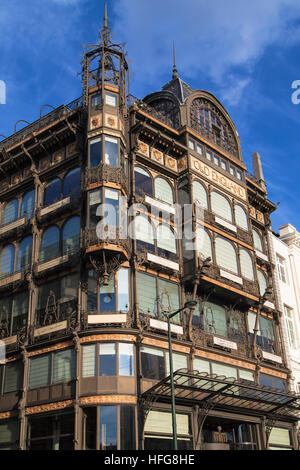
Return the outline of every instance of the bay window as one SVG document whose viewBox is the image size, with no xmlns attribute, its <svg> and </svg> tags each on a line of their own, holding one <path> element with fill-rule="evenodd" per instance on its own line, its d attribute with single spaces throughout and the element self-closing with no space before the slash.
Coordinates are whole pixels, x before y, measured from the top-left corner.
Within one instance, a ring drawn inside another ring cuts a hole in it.
<svg viewBox="0 0 300 470">
<path fill-rule="evenodd" d="M 129 309 L 129 270 L 126 268 L 120 268 L 115 274 L 111 275 L 106 286 L 102 281 L 99 285 L 97 282 L 97 276 L 94 270 L 88 270 L 88 308 L 90 312 L 127 312 Z"/>
<path fill-rule="evenodd" d="M 107 135 L 103 135 L 89 140 L 89 164 L 90 168 L 98 166 L 102 163 L 115 167 L 121 166 L 120 159 L 120 143 L 119 138 L 112 136 Z"/>
<path fill-rule="evenodd" d="M 100 343 L 84 345 L 82 347 L 82 376 L 83 378 L 99 376 L 108 376 L 131 377 L 135 376 L 134 355 L 134 343 L 110 342 L 102 342 Z"/>
</svg>

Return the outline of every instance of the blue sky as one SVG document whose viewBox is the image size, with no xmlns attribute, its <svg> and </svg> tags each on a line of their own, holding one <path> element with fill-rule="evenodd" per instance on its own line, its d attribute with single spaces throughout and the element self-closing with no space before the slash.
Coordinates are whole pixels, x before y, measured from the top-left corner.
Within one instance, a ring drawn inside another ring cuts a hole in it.
<svg viewBox="0 0 300 470">
<path fill-rule="evenodd" d="M 300 79 L 300 2 L 296 0 L 253 0 L 249 2 L 238 0 L 148 0 L 108 0 L 109 21 L 115 42 L 125 42 L 132 71 L 130 92 L 140 98 L 153 91 L 159 90 L 172 76 L 172 41 L 175 40 L 177 68 L 181 77 L 195 89 L 204 89 L 213 93 L 221 100 L 234 121 L 240 136 L 244 161 L 252 173 L 252 153 L 256 151 L 261 154 L 269 199 L 276 203 L 280 201 L 279 209 L 272 216 L 273 230 L 288 222 L 300 229 L 299 198 L 300 106 L 292 103 L 292 82 Z M 15 122 L 21 119 L 31 122 L 39 117 L 40 107 L 44 104 L 55 106 L 69 102 L 81 95 L 80 62 L 84 44 L 95 44 L 99 28 L 103 20 L 104 0 L 1 0 L 0 17 L 0 79 L 6 83 L 6 105 L 0 104 L 0 134 L 7 136 L 13 133 Z"/>
</svg>

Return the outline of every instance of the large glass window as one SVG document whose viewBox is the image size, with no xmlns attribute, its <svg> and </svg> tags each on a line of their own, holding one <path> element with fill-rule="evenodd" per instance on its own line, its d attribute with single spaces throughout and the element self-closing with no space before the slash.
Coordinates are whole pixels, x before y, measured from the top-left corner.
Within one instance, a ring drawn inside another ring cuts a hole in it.
<svg viewBox="0 0 300 470">
<path fill-rule="evenodd" d="M 287 428 L 273 427 L 271 430 L 269 438 L 269 445 L 268 449 L 271 450 L 291 450 L 293 449 L 292 442 L 292 429 Z"/>
<path fill-rule="evenodd" d="M 15 450 L 18 448 L 19 438 L 19 423 L 17 419 L 11 419 L 9 420 L 1 420 L 0 425 L 0 450 Z"/>
<path fill-rule="evenodd" d="M 144 450 L 158 450 L 165 449 L 163 450 L 173 449 L 172 415 L 170 412 L 150 410 L 147 417 L 144 429 Z M 193 443 L 190 422 L 190 416 L 187 414 L 176 413 L 177 436 L 178 450 L 191 450 L 193 447 Z"/>
<path fill-rule="evenodd" d="M 155 198 L 160 200 L 169 204 L 173 204 L 174 200 L 173 196 L 173 192 L 171 184 L 166 180 L 165 179 L 160 177 L 156 177 L 154 181 L 154 186 Z"/>
<path fill-rule="evenodd" d="M 118 166 L 119 155 L 118 154 L 118 139 L 114 137 L 105 136 L 105 163 L 112 166 Z"/>
<path fill-rule="evenodd" d="M 156 380 L 160 380 L 164 378 L 169 375 L 170 371 L 169 364 L 169 352 L 167 351 L 154 348 L 146 346 L 142 346 L 140 352 L 141 350 L 141 360 L 142 374 L 143 378 L 146 378 Z M 173 370 L 174 372 L 180 369 L 187 369 L 188 367 L 187 356 L 183 354 L 173 353 L 172 355 L 173 361 Z"/>
<path fill-rule="evenodd" d="M 197 203 L 198 204 L 205 209 L 208 209 L 208 201 L 207 192 L 203 184 L 202 184 L 198 181 L 193 181 L 192 185 L 193 195 L 193 202 Z"/>
<path fill-rule="evenodd" d="M 218 236 L 215 241 L 216 253 L 216 262 L 220 267 L 237 274 L 238 272 L 237 260 L 236 253 L 235 249 L 232 243 Z"/>
<path fill-rule="evenodd" d="M 40 249 L 40 262 L 45 262 L 56 258 L 60 256 L 60 232 L 57 226 L 52 226 L 45 231 L 42 238 Z"/>
<path fill-rule="evenodd" d="M 254 281 L 254 275 L 253 262 L 250 253 L 245 249 L 240 248 L 240 255 L 241 273 L 244 278 Z"/>
<path fill-rule="evenodd" d="M 152 224 L 147 216 L 141 215 L 137 215 L 134 220 L 135 226 L 135 236 L 137 243 L 137 247 L 149 251 L 153 252 L 155 248 L 154 245 L 154 232 Z"/>
<path fill-rule="evenodd" d="M 260 234 L 255 230 L 253 228 L 252 235 L 253 233 L 254 246 L 258 251 L 263 252 L 264 252 L 262 238 Z"/>
<path fill-rule="evenodd" d="M 99 375 L 102 376 L 128 376 L 126 377 L 134 376 L 134 347 L 133 343 L 106 343 L 104 342 L 95 344 L 83 345 L 82 366 L 82 377 L 91 377 L 97 375 L 97 367 L 99 367 Z"/>
<path fill-rule="evenodd" d="M 128 269 L 124 268 L 125 269 L 120 268 L 118 272 L 110 277 L 107 284 L 103 284 L 103 280 L 99 285 L 97 282 L 97 277 L 95 271 L 89 269 L 88 276 L 88 307 L 90 311 L 107 312 L 112 312 L 121 311 L 126 312 L 129 308 L 129 289 L 128 278 L 129 274 Z"/>
<path fill-rule="evenodd" d="M 73 254 L 78 252 L 80 243 L 80 217 L 73 217 L 66 222 L 63 227 L 62 233 L 63 251 L 62 255 L 69 254 Z"/>
<path fill-rule="evenodd" d="M 259 384 L 268 387 L 275 388 L 283 392 L 286 391 L 286 384 L 284 380 L 277 377 L 261 373 L 259 375 Z"/>
<path fill-rule="evenodd" d="M 167 257 L 171 259 L 177 259 L 177 254 L 176 239 L 174 233 L 168 225 L 160 224 L 157 228 L 157 252 L 158 256 L 162 256 Z"/>
<path fill-rule="evenodd" d="M 47 414 L 36 416 L 32 416 L 28 418 L 27 435 L 27 445 L 28 450 L 73 450 L 74 446 L 74 414 L 69 412 L 65 412 L 63 413 Z"/>
<path fill-rule="evenodd" d="M 97 209 L 101 203 L 102 201 L 102 192 L 101 188 L 96 190 L 92 191 L 89 192 L 89 226 L 91 227 L 96 226 L 98 222 L 101 219 L 95 214 L 97 213 Z"/>
<path fill-rule="evenodd" d="M 91 139 L 89 143 L 90 157 L 90 167 L 94 167 L 99 165 L 102 161 L 102 138 L 100 137 L 96 137 L 98 138 Z"/>
<path fill-rule="evenodd" d="M 35 191 L 31 190 L 24 195 L 22 199 L 21 206 L 21 212 L 20 216 L 22 217 L 26 217 L 27 220 L 31 218 L 33 216 L 35 197 Z"/>
<path fill-rule="evenodd" d="M 109 227 L 118 227 L 119 225 L 119 197 L 120 191 L 106 188 L 104 189 L 105 205 L 105 224 Z"/>
<path fill-rule="evenodd" d="M 102 406 L 100 409 L 100 450 L 117 450 L 117 406 Z"/>
<path fill-rule="evenodd" d="M 245 209 L 240 205 L 235 204 L 235 217 L 236 225 L 246 231 L 248 231 L 249 227 L 248 226 L 248 218 Z"/>
<path fill-rule="evenodd" d="M 33 389 L 57 383 L 69 382 L 71 380 L 75 378 L 76 368 L 76 353 L 74 349 L 69 349 L 65 350 L 57 351 L 47 354 L 30 358 L 29 367 L 29 388 Z"/>
<path fill-rule="evenodd" d="M 259 286 L 260 296 L 263 296 L 267 288 L 267 280 L 265 274 L 260 270 L 258 270 L 257 273 L 258 282 Z"/>
<path fill-rule="evenodd" d="M 213 212 L 217 215 L 230 222 L 232 222 L 232 211 L 231 206 L 227 198 L 219 193 L 215 191 L 211 191 L 211 204 L 212 212 Z"/>
<path fill-rule="evenodd" d="M 213 260 L 212 249 L 212 244 L 210 236 L 207 231 L 202 225 L 198 225 L 196 231 L 196 246 L 198 254 L 199 257 L 203 260 L 209 257 Z"/>
<path fill-rule="evenodd" d="M 32 246 L 32 236 L 30 235 L 23 239 L 18 247 L 17 264 L 16 270 L 19 271 L 29 269 L 31 264 Z"/>
<path fill-rule="evenodd" d="M 13 274 L 14 270 L 15 254 L 15 249 L 13 245 L 8 245 L 2 250 L 0 260 L 0 278 L 3 278 Z"/>
<path fill-rule="evenodd" d="M 80 168 L 76 168 L 68 172 L 64 179 L 64 181 L 63 196 L 66 197 L 71 196 L 69 197 L 74 198 L 79 197 L 80 193 Z"/>
<path fill-rule="evenodd" d="M 260 316 L 258 324 L 257 340 L 256 342 L 258 346 L 265 351 L 271 353 L 276 354 L 276 350 L 275 335 L 274 327 L 272 319 L 264 316 Z M 248 322 L 250 339 L 252 344 L 253 344 L 255 326 L 256 318 L 256 314 L 252 312 L 248 312 Z"/>
<path fill-rule="evenodd" d="M 13 296 L 5 297 L 0 298 L 0 320 L 3 329 L 6 333 L 6 337 L 15 334 L 16 334 L 17 330 L 27 324 L 28 308 L 28 292 L 24 293 L 14 294 Z"/>
<path fill-rule="evenodd" d="M 15 199 L 6 204 L 6 205 L 3 210 L 2 215 L 2 225 L 5 225 L 17 220 L 18 216 L 19 200 Z"/>
<path fill-rule="evenodd" d="M 6 394 L 6 393 L 17 392 L 21 390 L 23 385 L 23 364 L 19 361 L 15 361 L 6 364 L 3 368 L 3 392 L 0 386 L 0 392 Z"/>
<path fill-rule="evenodd" d="M 138 166 L 135 166 L 134 173 L 135 171 L 135 190 L 137 195 L 144 196 L 144 194 L 146 194 L 150 196 L 153 196 L 153 189 L 152 178 L 149 172 L 143 168 Z"/>
<path fill-rule="evenodd" d="M 62 191 L 62 183 L 60 179 L 56 178 L 48 184 L 45 190 L 44 202 L 44 206 L 46 206 L 50 205 L 55 202 L 59 201 L 61 199 Z"/>
</svg>

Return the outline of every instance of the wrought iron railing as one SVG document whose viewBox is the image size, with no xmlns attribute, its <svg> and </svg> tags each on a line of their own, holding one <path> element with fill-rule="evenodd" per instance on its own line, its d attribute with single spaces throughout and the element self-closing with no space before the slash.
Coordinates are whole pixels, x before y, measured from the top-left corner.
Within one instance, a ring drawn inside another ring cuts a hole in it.
<svg viewBox="0 0 300 470">
<path fill-rule="evenodd" d="M 86 168 L 86 173 L 85 180 L 86 186 L 95 183 L 102 181 L 120 184 L 128 193 L 128 181 L 125 175 L 122 167 L 115 167 L 107 164 L 101 163 L 99 166 L 91 168 Z"/>
<path fill-rule="evenodd" d="M 82 107 L 83 105 L 82 97 L 77 99 L 66 105 L 62 105 L 47 114 L 39 119 L 35 121 L 9 137 L 5 139 L 0 142 L 0 152 L 22 141 L 31 134 L 47 126 L 53 122 L 70 113 Z"/>
<path fill-rule="evenodd" d="M 144 101 L 137 98 L 132 95 L 129 95 L 128 103 L 130 107 L 134 104 L 138 106 L 138 108 L 151 116 L 172 128 L 174 128 L 174 124 L 172 120 L 168 117 L 146 103 Z"/>
<path fill-rule="evenodd" d="M 78 307 L 78 299 L 75 298 L 62 303 L 57 302 L 49 305 L 43 308 L 36 310 L 35 321 L 35 328 L 43 327 L 57 323 L 66 320 L 68 320 L 75 315 L 77 315 Z"/>
</svg>

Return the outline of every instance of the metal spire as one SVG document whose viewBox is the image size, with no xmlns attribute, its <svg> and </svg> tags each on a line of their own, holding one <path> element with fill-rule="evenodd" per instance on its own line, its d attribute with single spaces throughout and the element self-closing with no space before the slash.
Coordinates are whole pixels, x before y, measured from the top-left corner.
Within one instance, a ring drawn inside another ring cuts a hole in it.
<svg viewBox="0 0 300 470">
<path fill-rule="evenodd" d="M 176 67 L 175 52 L 175 43 L 173 39 L 173 70 L 172 79 L 175 79 L 179 77 L 178 72 Z"/>
<path fill-rule="evenodd" d="M 105 8 L 104 19 L 103 36 L 103 41 L 105 46 L 107 46 L 108 35 L 108 31 L 107 14 L 107 4 L 105 1 Z"/>
</svg>

